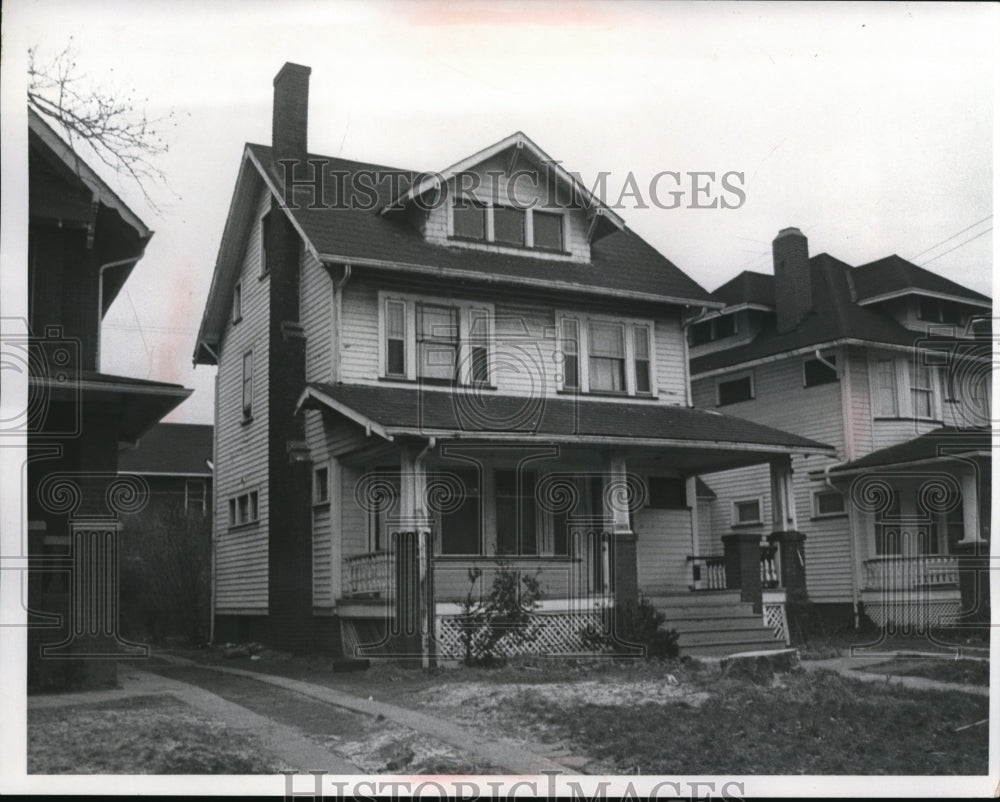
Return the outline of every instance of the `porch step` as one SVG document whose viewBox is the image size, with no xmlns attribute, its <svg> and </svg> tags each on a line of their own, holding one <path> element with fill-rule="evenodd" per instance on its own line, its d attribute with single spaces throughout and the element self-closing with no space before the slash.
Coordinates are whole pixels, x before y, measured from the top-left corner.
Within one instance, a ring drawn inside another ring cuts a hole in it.
<svg viewBox="0 0 1000 802">
<path fill-rule="evenodd" d="M 754 613 L 752 603 L 740 601 L 740 591 L 723 591 L 652 597 L 651 602 L 667 617 L 664 626 L 677 630 L 679 636 L 678 643 L 682 654 L 709 656 L 724 656 L 745 651 L 765 651 L 785 649 L 785 643 L 775 637 L 772 629 L 764 625 L 760 614 Z"/>
</svg>

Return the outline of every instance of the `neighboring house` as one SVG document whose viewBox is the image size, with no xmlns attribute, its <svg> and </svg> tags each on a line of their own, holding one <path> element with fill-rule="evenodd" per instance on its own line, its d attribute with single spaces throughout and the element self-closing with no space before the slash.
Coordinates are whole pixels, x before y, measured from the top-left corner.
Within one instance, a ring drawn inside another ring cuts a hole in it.
<svg viewBox="0 0 1000 802">
<path fill-rule="evenodd" d="M 143 477 L 149 487 L 150 500 L 145 509 L 150 512 L 169 509 L 182 510 L 188 515 L 199 516 L 210 514 L 212 507 L 212 464 L 213 432 L 212 425 L 167 423 L 159 423 L 153 427 L 136 443 L 122 449 L 119 456 L 119 472 Z"/>
<path fill-rule="evenodd" d="M 854 268 L 826 254 L 809 257 L 807 239 L 795 228 L 782 229 L 773 242 L 774 276 L 744 271 L 711 294 L 725 308 L 708 311 L 689 329 L 693 398 L 697 406 L 788 429 L 836 446 L 836 454 L 800 456 L 793 461 L 796 518 L 805 539 L 808 596 L 827 615 L 849 620 L 861 610 L 878 625 L 905 626 L 954 624 L 960 615 L 989 615 L 984 572 L 977 596 L 970 583 L 963 602 L 959 565 L 967 556 L 971 584 L 988 553 L 991 475 L 991 299 L 894 256 Z M 753 467 L 702 477 L 716 495 L 710 505 L 712 539 L 731 531 L 768 534 L 769 480 L 767 474 Z"/>
<path fill-rule="evenodd" d="M 148 428 L 189 396 L 191 391 L 177 385 L 100 373 L 100 324 L 153 233 L 38 115 L 29 110 L 29 333 L 23 344 L 7 339 L 3 347 L 9 356 L 21 348 L 29 370 L 27 498 L 29 589 L 29 685 L 50 687 L 59 683 L 114 680 L 114 663 L 104 658 L 135 652 L 117 634 L 113 594 L 97 593 L 98 588 L 116 588 L 115 540 L 120 515 L 140 507 L 147 496 L 141 482 L 117 476 L 119 444 L 137 441 Z"/>
<path fill-rule="evenodd" d="M 276 77 L 272 146 L 246 145 L 194 354 L 196 363 L 218 365 L 215 437 L 215 638 L 358 653 L 390 632 L 401 637 L 382 644 L 383 653 L 458 656 L 458 605 L 469 590 L 469 569 L 481 568 L 487 587 L 501 562 L 539 575 L 544 596 L 538 650 L 580 649 L 579 631 L 602 604 L 646 594 L 671 611 L 671 619 L 715 617 L 716 626 L 691 624 L 682 643 L 720 651 L 779 642 L 761 621 L 761 553 L 757 543 L 733 552 L 732 572 L 744 587 L 692 600 L 689 564 L 698 510 L 698 473 L 736 466 L 769 464 L 779 502 L 788 497 L 790 455 L 825 453 L 829 448 L 813 440 L 689 406 L 685 319 L 705 306 L 721 306 L 519 132 L 430 177 L 337 158 L 307 156 L 308 68 L 287 63 Z M 778 503 L 774 528 L 780 540 L 790 520 Z M 296 164 L 296 186 L 286 185 L 281 160 Z"/>
</svg>

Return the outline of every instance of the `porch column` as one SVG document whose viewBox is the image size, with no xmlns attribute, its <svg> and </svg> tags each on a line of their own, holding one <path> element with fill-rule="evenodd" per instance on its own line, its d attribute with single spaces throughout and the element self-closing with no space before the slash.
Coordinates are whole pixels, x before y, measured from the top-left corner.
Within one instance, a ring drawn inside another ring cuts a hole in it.
<svg viewBox="0 0 1000 802">
<path fill-rule="evenodd" d="M 614 583 L 613 587 L 615 602 L 638 601 L 637 557 L 636 537 L 631 528 L 629 517 L 630 492 L 627 482 L 626 462 L 623 454 L 615 453 L 609 457 L 606 468 L 606 481 L 604 497 L 604 512 L 606 520 L 610 522 L 613 570 L 612 574 Z"/>
<path fill-rule="evenodd" d="M 958 576 L 961 598 L 960 622 L 965 625 L 990 626 L 990 541 L 983 538 L 980 515 L 981 498 L 977 470 L 961 474 L 961 483 L 963 514 L 963 539 L 953 546 L 957 558 Z"/>
<path fill-rule="evenodd" d="M 778 546 L 780 582 L 786 593 L 786 609 L 793 642 L 803 638 L 806 625 L 808 598 L 807 594 L 804 544 L 806 536 L 797 530 L 797 517 L 790 455 L 774 459 L 770 462 L 772 521 L 774 530 L 768 538 L 769 542 Z"/>
<path fill-rule="evenodd" d="M 400 446 L 400 484 L 399 517 L 394 528 L 396 534 L 396 630 L 402 637 L 402 643 L 419 643 L 422 666 L 430 666 L 430 635 L 433 622 L 431 611 L 433 605 L 428 570 L 430 547 L 431 523 L 425 507 L 426 473 L 422 457 L 423 449 L 419 443 L 407 443 Z"/>
</svg>

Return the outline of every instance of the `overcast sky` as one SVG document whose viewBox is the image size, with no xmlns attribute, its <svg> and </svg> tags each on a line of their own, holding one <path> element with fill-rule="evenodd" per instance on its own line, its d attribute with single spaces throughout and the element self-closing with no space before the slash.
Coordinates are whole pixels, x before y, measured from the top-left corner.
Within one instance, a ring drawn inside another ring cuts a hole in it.
<svg viewBox="0 0 1000 802">
<path fill-rule="evenodd" d="M 158 161 L 173 191 L 152 187 L 160 211 L 151 210 L 135 187 L 108 180 L 157 234 L 104 321 L 103 371 L 180 383 L 196 391 L 168 420 L 211 423 L 214 369 L 190 366 L 195 340 L 244 142 L 269 143 L 273 76 L 286 60 L 311 66 L 309 146 L 315 152 L 415 169 L 439 170 L 519 129 L 590 185 L 599 172 L 608 171 L 609 200 L 615 201 L 630 172 L 645 195 L 651 178 L 661 171 L 743 172 L 746 201 L 739 209 L 635 208 L 634 199 L 620 212 L 628 224 L 709 291 L 744 269 L 771 272 L 770 241 L 781 227 L 798 226 L 809 238 L 811 253 L 827 252 L 853 265 L 896 253 L 979 291 L 992 294 L 994 118 L 999 20 L 996 5 L 873 4 L 499 3 L 473 6 L 456 3 L 216 2 L 8 2 L 4 4 L 4 118 L 25 87 L 11 76 L 30 45 L 44 58 L 56 55 L 73 36 L 79 68 L 108 88 L 134 89 L 153 118 L 173 110 L 179 123 L 171 132 L 171 152 Z"/>
</svg>

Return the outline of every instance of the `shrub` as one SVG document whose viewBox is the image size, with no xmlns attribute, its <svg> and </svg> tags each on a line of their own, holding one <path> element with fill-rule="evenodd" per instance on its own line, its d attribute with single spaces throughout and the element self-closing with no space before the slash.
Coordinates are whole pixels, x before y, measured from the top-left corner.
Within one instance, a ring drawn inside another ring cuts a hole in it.
<svg viewBox="0 0 1000 802">
<path fill-rule="evenodd" d="M 537 574 L 523 574 L 504 560 L 497 564 L 490 592 L 485 598 L 475 598 L 474 591 L 482 576 L 482 569 L 474 568 L 469 571 L 470 588 L 463 603 L 460 621 L 464 663 L 469 666 L 502 664 L 505 658 L 498 649 L 501 639 L 509 645 L 523 645 L 537 638 L 537 629 L 532 625 L 531 614 L 537 607 L 542 594 Z"/>
<path fill-rule="evenodd" d="M 584 634 L 584 641 L 591 648 L 604 650 L 609 649 L 620 654 L 630 654 L 634 645 L 643 646 L 645 658 L 677 657 L 679 653 L 679 635 L 676 630 L 664 628 L 665 617 L 647 598 L 643 597 L 637 600 L 627 600 L 617 603 L 612 612 L 613 628 L 612 632 L 596 632 L 590 631 Z"/>
</svg>

